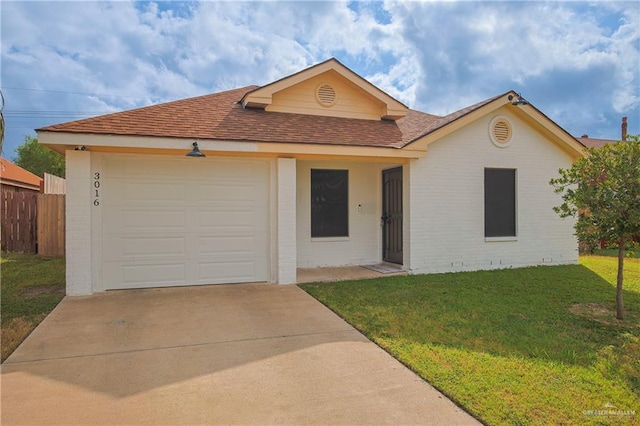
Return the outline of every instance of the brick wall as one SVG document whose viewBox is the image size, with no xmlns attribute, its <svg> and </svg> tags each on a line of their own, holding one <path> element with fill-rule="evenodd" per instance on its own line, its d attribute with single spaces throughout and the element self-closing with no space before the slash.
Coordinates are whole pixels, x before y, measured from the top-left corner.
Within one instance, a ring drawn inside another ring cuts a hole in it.
<svg viewBox="0 0 640 426">
<path fill-rule="evenodd" d="M 91 220 L 91 170 L 90 153 L 86 151 L 78 151 L 68 150 L 66 154 L 66 184 L 67 188 L 66 205 L 66 291 L 67 295 L 87 295 L 92 293 Z"/>
<path fill-rule="evenodd" d="M 415 273 L 443 272 L 500 268 L 547 264 L 577 263 L 577 243 L 573 233 L 573 220 L 561 218 L 551 209 L 562 201 L 547 182 L 557 174 L 559 168 L 568 168 L 571 164 L 571 158 L 504 109 L 480 120 L 431 145 L 425 158 L 412 161 L 408 173 L 411 196 L 409 211 L 408 232 L 412 244 L 407 266 Z M 486 241 L 484 235 L 484 167 L 517 169 L 517 238 L 513 241 Z M 498 113 L 508 117 L 513 127 L 513 140 L 508 148 L 499 148 L 492 144 L 488 135 L 489 121 Z"/>
<path fill-rule="evenodd" d="M 375 163 L 323 161 L 299 161 L 297 169 L 297 228 L 298 266 L 303 268 L 350 265 L 361 265 L 381 262 L 381 229 L 380 225 L 381 207 L 381 174 L 383 168 L 393 166 Z M 345 238 L 311 238 L 310 211 L 310 172 L 311 168 L 324 169 L 349 169 L 349 236 Z"/>
<path fill-rule="evenodd" d="M 278 158 L 277 163 L 277 269 L 277 284 L 291 284 L 296 282 L 297 257 L 296 240 L 296 160 L 288 158 Z"/>
</svg>

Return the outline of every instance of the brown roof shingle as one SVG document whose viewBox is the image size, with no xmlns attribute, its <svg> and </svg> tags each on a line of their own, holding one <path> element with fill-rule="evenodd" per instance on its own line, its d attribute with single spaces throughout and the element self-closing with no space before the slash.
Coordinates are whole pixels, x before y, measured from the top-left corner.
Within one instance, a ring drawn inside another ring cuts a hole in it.
<svg viewBox="0 0 640 426">
<path fill-rule="evenodd" d="M 3 181 L 9 181 L 26 184 L 32 186 L 39 187 L 42 178 L 41 178 L 4 158 L 0 158 L 0 176 Z"/>
<path fill-rule="evenodd" d="M 583 136 L 575 139 L 579 142 L 586 147 L 591 148 L 600 148 L 608 144 L 614 144 L 619 141 L 614 140 L 604 139 L 590 138 L 587 136 Z"/>
<path fill-rule="evenodd" d="M 246 93 L 255 90 L 257 86 L 248 86 L 242 88 L 115 113 L 44 127 L 37 131 L 182 138 L 261 142 L 306 143 L 315 144 L 368 146 L 400 148 L 497 99 L 492 98 L 442 117 L 409 109 L 407 116 L 395 121 L 389 120 L 368 120 L 272 112 L 251 108 L 243 108 L 239 102 Z"/>
</svg>

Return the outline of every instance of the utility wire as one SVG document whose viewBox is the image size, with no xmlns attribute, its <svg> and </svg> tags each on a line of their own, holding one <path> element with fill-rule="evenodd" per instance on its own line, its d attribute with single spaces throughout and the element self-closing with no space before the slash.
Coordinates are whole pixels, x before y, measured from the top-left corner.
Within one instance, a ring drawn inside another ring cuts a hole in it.
<svg viewBox="0 0 640 426">
<path fill-rule="evenodd" d="M 100 115 L 112 113 L 117 111 L 46 111 L 19 111 L 5 110 L 4 115 L 6 117 L 19 119 L 24 118 L 37 118 L 60 117 L 74 117 L 87 116 Z"/>
<path fill-rule="evenodd" d="M 101 94 L 81 92 L 63 91 L 58 90 L 40 89 L 30 88 L 10 87 L 2 86 L 0 89 L 5 90 L 31 91 L 40 92 L 55 93 L 77 95 L 105 97 L 131 98 L 129 99 L 148 99 L 148 97 L 132 96 L 123 95 L 107 94 Z"/>
</svg>

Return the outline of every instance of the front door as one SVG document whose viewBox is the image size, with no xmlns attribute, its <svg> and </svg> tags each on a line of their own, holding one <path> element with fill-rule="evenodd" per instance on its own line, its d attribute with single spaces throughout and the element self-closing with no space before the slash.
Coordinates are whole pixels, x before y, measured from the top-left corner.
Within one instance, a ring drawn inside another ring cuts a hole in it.
<svg viewBox="0 0 640 426">
<path fill-rule="evenodd" d="M 403 264 L 402 213 L 402 181 L 403 171 L 401 166 L 393 169 L 384 170 L 382 175 L 383 185 L 382 201 L 383 247 L 383 253 L 382 257 L 384 261 L 399 264 Z"/>
</svg>

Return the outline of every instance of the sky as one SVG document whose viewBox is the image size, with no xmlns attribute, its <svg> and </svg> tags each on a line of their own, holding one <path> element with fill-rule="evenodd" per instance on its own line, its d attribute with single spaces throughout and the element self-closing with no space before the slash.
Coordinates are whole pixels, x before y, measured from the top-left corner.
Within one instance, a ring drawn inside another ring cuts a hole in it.
<svg viewBox="0 0 640 426">
<path fill-rule="evenodd" d="M 332 57 L 411 108 L 441 116 L 513 89 L 576 138 L 586 133 L 593 138 L 619 139 L 621 118 L 627 116 L 629 134 L 640 134 L 640 2 L 428 1 L 268 1 L 138 2 L 122 1 L 46 2 L 0 1 L 1 27 L 0 87 L 5 98 L 6 133 L 2 156 L 12 159 L 27 135 L 35 136 L 34 128 L 250 85 L 263 85 Z"/>
</svg>

